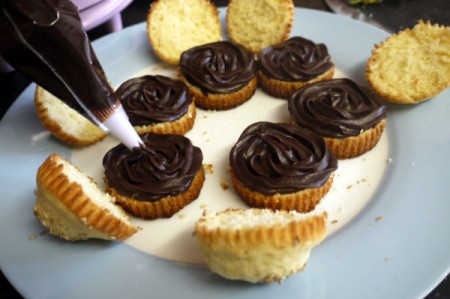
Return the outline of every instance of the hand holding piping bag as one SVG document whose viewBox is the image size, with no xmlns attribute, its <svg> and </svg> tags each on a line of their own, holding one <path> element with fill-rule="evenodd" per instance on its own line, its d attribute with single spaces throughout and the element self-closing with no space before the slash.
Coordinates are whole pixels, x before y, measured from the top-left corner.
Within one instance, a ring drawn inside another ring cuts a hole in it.
<svg viewBox="0 0 450 299">
<path fill-rule="evenodd" d="M 142 141 L 130 123 L 124 110 L 109 84 L 82 25 L 76 6 L 68 0 L 0 0 L 0 54 L 16 69 L 75 109 L 101 128 L 116 138 L 129 148 L 140 147 Z"/>
</svg>

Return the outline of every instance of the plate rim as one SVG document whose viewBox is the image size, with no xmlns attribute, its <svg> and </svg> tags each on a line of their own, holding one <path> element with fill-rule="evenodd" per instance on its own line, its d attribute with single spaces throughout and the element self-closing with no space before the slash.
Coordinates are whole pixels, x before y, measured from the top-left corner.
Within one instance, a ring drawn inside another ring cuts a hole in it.
<svg viewBox="0 0 450 299">
<path fill-rule="evenodd" d="M 340 243 L 339 238 L 350 233 L 355 230 L 351 228 L 367 220 L 368 214 L 379 206 L 379 201 L 375 201 L 371 200 L 367 206 L 346 227 L 337 232 L 325 241 L 327 242 Z M 128 34 L 134 34 L 135 31 L 142 31 L 142 28 L 146 26 L 143 22 L 126 28 L 122 31 L 101 38 L 93 42 L 94 47 L 96 51 L 99 49 L 98 55 L 100 59 L 104 55 L 101 49 L 106 47 L 117 38 L 119 38 L 123 35 Z M 337 15 L 328 12 L 324 12 L 311 9 L 295 8 L 295 13 L 300 15 L 302 18 L 302 14 L 311 15 L 308 17 L 316 17 L 335 18 L 345 20 L 340 22 L 348 22 L 352 25 L 364 26 L 373 30 L 378 30 L 380 35 L 388 36 L 387 33 L 377 28 Z M 17 271 L 11 268 L 11 265 L 9 265 L 0 259 L 0 265 L 4 274 L 11 282 L 21 294 L 29 296 L 33 294 L 33 290 L 29 290 L 20 278 L 14 275 L 18 275 Z M 15 114 L 17 109 L 24 109 L 23 105 L 27 105 L 25 97 L 29 97 L 32 92 L 33 85 L 32 83 L 18 98 L 18 99 L 5 114 L 0 124 L 0 136 L 2 136 L 2 129 L 4 129 L 6 123 L 10 122 L 10 114 Z M 391 121 L 388 121 L 389 154 L 395 159 L 392 167 L 388 167 L 384 170 L 388 172 L 383 175 L 382 183 L 389 178 L 389 175 L 396 175 L 396 167 L 398 167 L 395 160 L 400 157 L 395 152 L 391 153 L 391 142 L 396 142 L 391 135 L 396 132 Z M 435 271 L 433 280 L 434 284 L 428 283 L 428 289 L 423 289 L 421 294 L 416 293 L 417 297 L 426 295 L 447 275 L 450 270 L 450 264 L 447 260 L 447 265 L 442 267 L 440 271 Z M 320 278 L 320 269 L 322 265 L 314 257 L 321 254 L 321 253 L 328 244 L 323 244 L 323 246 L 317 248 L 318 254 L 313 253 L 310 263 L 315 269 L 319 268 L 312 276 L 316 276 Z M 156 259 L 149 264 L 158 266 L 169 263 L 171 267 L 179 267 L 178 263 L 164 260 L 159 260 L 155 257 L 151 257 L 151 259 Z M 124 244 L 115 244 L 107 247 L 108 254 L 109 254 L 115 257 L 118 253 L 119 250 L 113 250 L 119 246 L 124 247 Z M 134 69 L 119 76 L 114 76 L 113 82 L 121 80 L 134 72 Z M 46 150 L 41 150 L 36 156 L 34 160 L 45 157 Z M 185 272 L 185 265 L 183 265 L 178 270 L 184 273 L 181 277 L 186 278 Z M 56 148 L 62 152 L 64 152 L 64 146 L 57 143 Z M 105 245 L 101 242 L 92 242 L 96 248 L 98 246 L 102 247 Z M 200 271 L 207 272 L 204 267 L 198 268 L 194 267 L 195 271 Z M 209 273 L 202 273 L 200 276 L 205 279 L 209 277 Z M 149 54 L 149 46 L 145 49 L 143 49 L 144 53 Z M 381 189 L 379 187 L 375 193 L 386 192 Z M 60 242 L 56 241 L 58 246 L 67 247 Z M 223 282 L 226 285 L 233 285 L 236 283 Z M 2 153 L 2 149 L 4 145 L 0 145 L 0 153 Z M 221 13 L 223 19 L 223 9 L 219 9 Z M 1 248 L 0 250 L 0 257 L 3 256 Z M 1 229 L 0 233 L 5 233 L 5 230 Z M 131 249 L 130 248 L 123 249 L 127 252 Z M 316 287 L 317 283 L 310 282 Z M 138 46 L 142 46 L 142 42 L 140 42 Z M 374 195 L 375 198 L 382 195 Z M 76 245 L 72 247 L 80 247 L 80 245 Z M 304 273 L 309 272 L 307 268 Z M 239 287 L 242 284 L 237 283 Z M 292 285 L 288 281 L 287 284 Z M 398 107 L 393 108 L 398 110 Z M 324 259 L 327 260 L 334 260 L 332 259 Z M 341 244 L 338 246 L 345 246 Z"/>
</svg>

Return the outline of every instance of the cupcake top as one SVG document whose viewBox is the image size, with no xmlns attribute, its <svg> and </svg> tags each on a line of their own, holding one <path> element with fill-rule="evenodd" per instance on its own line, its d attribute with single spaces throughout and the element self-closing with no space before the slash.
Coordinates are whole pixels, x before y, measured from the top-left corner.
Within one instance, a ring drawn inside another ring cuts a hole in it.
<svg viewBox="0 0 450 299">
<path fill-rule="evenodd" d="M 169 134 L 156 134 L 150 133 L 141 136 L 144 144 L 141 148 L 136 148 L 131 151 L 122 144 L 118 145 L 107 152 L 103 159 L 103 163 L 107 184 L 121 194 L 138 200 L 147 201 L 157 201 L 165 197 L 179 194 L 187 190 L 191 184 L 195 176 L 202 166 L 203 156 L 200 148 L 194 146 L 189 139 L 181 135 Z"/>
<path fill-rule="evenodd" d="M 211 43 L 192 48 L 182 53 L 180 60 L 179 68 L 181 73 L 189 83 L 199 88 L 204 94 L 217 93 L 221 94 L 235 92 L 246 86 L 255 77 L 257 70 L 257 65 L 252 53 L 248 52 L 243 46 L 227 41 L 221 41 L 219 42 Z"/>
<path fill-rule="evenodd" d="M 115 93 L 122 104 L 128 116 L 130 121 L 133 126 L 144 126 L 152 123 L 171 122 L 177 120 L 187 113 L 189 106 L 193 100 L 186 85 L 182 81 L 159 75 L 154 76 L 150 75 L 129 79 L 118 88 Z"/>
<path fill-rule="evenodd" d="M 260 70 L 266 77 L 282 81 L 293 82 L 303 81 L 308 81 L 324 73 L 335 66 L 331 61 L 331 56 L 329 55 L 327 47 L 323 44 L 317 44 L 310 40 L 300 37 L 293 37 L 282 43 L 266 48 L 260 52 Z"/>
<path fill-rule="evenodd" d="M 325 80 L 303 87 L 293 94 L 288 101 L 288 108 L 295 122 L 301 126 L 308 128 L 321 136 L 333 138 L 342 138 L 359 135 L 364 131 L 373 128 L 377 123 L 386 118 L 386 108 L 369 89 L 361 87 L 351 80 L 345 79 L 339 79 Z"/>
<path fill-rule="evenodd" d="M 374 91 L 385 100 L 403 104 L 414 104 L 430 99 L 450 87 L 450 65 L 449 61 L 450 37 L 450 26 L 446 25 L 433 24 L 429 21 L 420 20 L 413 28 L 407 28 L 390 36 L 379 44 L 374 45 L 371 55 L 366 65 L 365 77 Z"/>
<path fill-rule="evenodd" d="M 238 179 L 251 190 L 267 195 L 293 193 L 309 188 L 315 188 L 323 186 L 333 171 L 337 169 L 337 159 L 328 151 L 324 139 L 309 130 L 290 124 L 277 124 L 266 122 L 259 122 L 251 125 L 244 130 L 239 139 L 230 152 L 230 166 Z"/>
</svg>

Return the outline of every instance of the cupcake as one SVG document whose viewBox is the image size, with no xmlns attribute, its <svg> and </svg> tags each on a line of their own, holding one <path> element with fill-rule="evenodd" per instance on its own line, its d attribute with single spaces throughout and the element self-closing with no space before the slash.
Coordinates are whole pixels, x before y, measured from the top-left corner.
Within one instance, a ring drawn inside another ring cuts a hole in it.
<svg viewBox="0 0 450 299">
<path fill-rule="evenodd" d="M 221 110 L 230 109 L 242 104 L 253 96 L 257 86 L 257 64 L 252 54 L 240 45 L 227 41 L 224 41 L 207 44 L 192 48 L 182 53 L 179 66 L 179 73 L 181 78 L 187 85 L 194 98 L 196 106 L 204 109 L 217 110 Z"/>
<path fill-rule="evenodd" d="M 231 0 L 228 5 L 226 17 L 226 23 L 228 35 L 233 42 L 243 45 L 248 51 L 257 54 L 266 47 L 281 43 L 287 39 L 292 29 L 292 25 L 294 20 L 294 4 L 292 0 L 263 1 L 259 0 Z"/>
<path fill-rule="evenodd" d="M 186 85 L 182 81 L 159 75 L 154 76 L 150 75 L 129 79 L 120 86 L 115 92 L 126 112 L 132 125 L 139 134 L 151 133 L 178 134 L 183 135 L 193 127 L 196 114 L 195 105 Z"/>
<path fill-rule="evenodd" d="M 328 52 L 326 45 L 322 44 L 317 44 L 310 40 L 300 37 L 293 37 L 281 44 L 272 46 L 264 49 L 259 55 L 260 67 L 258 74 L 258 82 L 262 89 L 269 94 L 275 97 L 288 98 L 298 89 L 308 84 L 327 79 L 331 79 L 334 74 L 335 67 Z"/>
<path fill-rule="evenodd" d="M 259 122 L 251 125 L 244 130 L 236 143 L 232 148 L 229 156 L 230 164 L 230 172 L 232 183 L 237 192 L 250 207 L 269 208 L 275 210 L 295 210 L 299 212 L 307 212 L 313 210 L 330 188 L 332 184 L 334 172 L 338 166 L 336 158 L 329 152 L 323 139 L 311 131 L 292 124 L 275 124 L 267 122 Z"/>
<path fill-rule="evenodd" d="M 196 234 L 206 263 L 210 270 L 225 278 L 233 280 L 241 280 L 253 283 L 265 283 L 280 282 L 290 275 L 303 270 L 310 256 L 311 250 L 323 241 L 326 236 L 326 213 L 318 214 L 313 213 L 303 214 L 293 211 L 274 211 L 267 209 L 248 209 L 244 210 L 227 210 L 203 216 L 196 224 Z"/>
<path fill-rule="evenodd" d="M 137 228 L 131 224 L 129 218 L 121 208 L 115 205 L 115 198 L 100 190 L 95 182 L 79 169 L 57 154 L 51 154 L 38 169 L 36 179 L 37 188 L 35 192 L 36 198 L 36 203 L 34 207 L 34 213 L 41 223 L 49 230 L 51 234 L 70 241 L 83 240 L 93 238 L 109 240 L 123 240 L 137 232 Z"/>
<path fill-rule="evenodd" d="M 147 219 L 170 217 L 199 196 L 205 179 L 205 175 L 202 165 L 203 156 L 200 148 L 194 146 L 189 139 L 181 135 L 171 134 L 159 134 L 149 133 L 142 136 L 143 144 L 142 148 L 134 148 L 132 152 L 121 143 L 107 152 L 103 159 L 103 164 L 105 171 L 105 177 L 106 191 L 115 197 L 118 204 L 134 216 Z"/>
<path fill-rule="evenodd" d="M 159 0 L 153 2 L 147 16 L 147 34 L 151 45 L 157 56 L 162 60 L 170 64 L 175 65 L 179 64 L 180 54 L 186 50 L 207 43 L 218 41 L 222 40 L 222 28 L 217 9 L 213 2 L 208 0 L 190 0 L 188 4 L 183 0 Z"/>
<path fill-rule="evenodd" d="M 339 159 L 355 158 L 370 150 L 378 143 L 386 123 L 386 108 L 368 88 L 361 87 L 349 79 L 332 79 L 311 84 L 300 89 L 292 95 L 288 101 L 289 111 L 295 123 L 302 127 L 308 128 L 324 138 L 330 151 Z"/>
<path fill-rule="evenodd" d="M 387 101 L 404 104 L 411 104 L 418 103 L 436 96 L 450 86 L 450 64 L 449 60 L 450 44 L 450 26 L 432 25 L 429 21 L 425 23 L 421 20 L 411 29 L 406 29 L 389 37 L 374 48 L 366 67 L 366 78 L 373 90 L 380 96 Z"/>
<path fill-rule="evenodd" d="M 54 136 L 62 141 L 72 145 L 81 146 L 89 145 L 97 142 L 105 138 L 107 134 L 101 129 L 88 119 L 70 106 L 40 86 L 36 86 L 34 102 L 38 118 L 44 127 Z M 77 105 L 76 103 L 72 103 L 73 105 Z"/>
</svg>

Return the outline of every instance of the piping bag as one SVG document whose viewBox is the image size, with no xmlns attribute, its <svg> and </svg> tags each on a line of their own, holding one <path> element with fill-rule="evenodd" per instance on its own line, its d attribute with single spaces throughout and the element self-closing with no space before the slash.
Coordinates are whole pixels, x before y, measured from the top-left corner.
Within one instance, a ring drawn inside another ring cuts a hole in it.
<svg viewBox="0 0 450 299">
<path fill-rule="evenodd" d="M 116 97 L 97 58 L 82 24 L 77 7 L 68 0 L 0 0 L 0 53 L 6 61 L 23 74 L 73 108 L 121 142 L 130 149 L 141 146 L 142 141 L 130 123 L 126 114 L 120 102 Z"/>
</svg>

